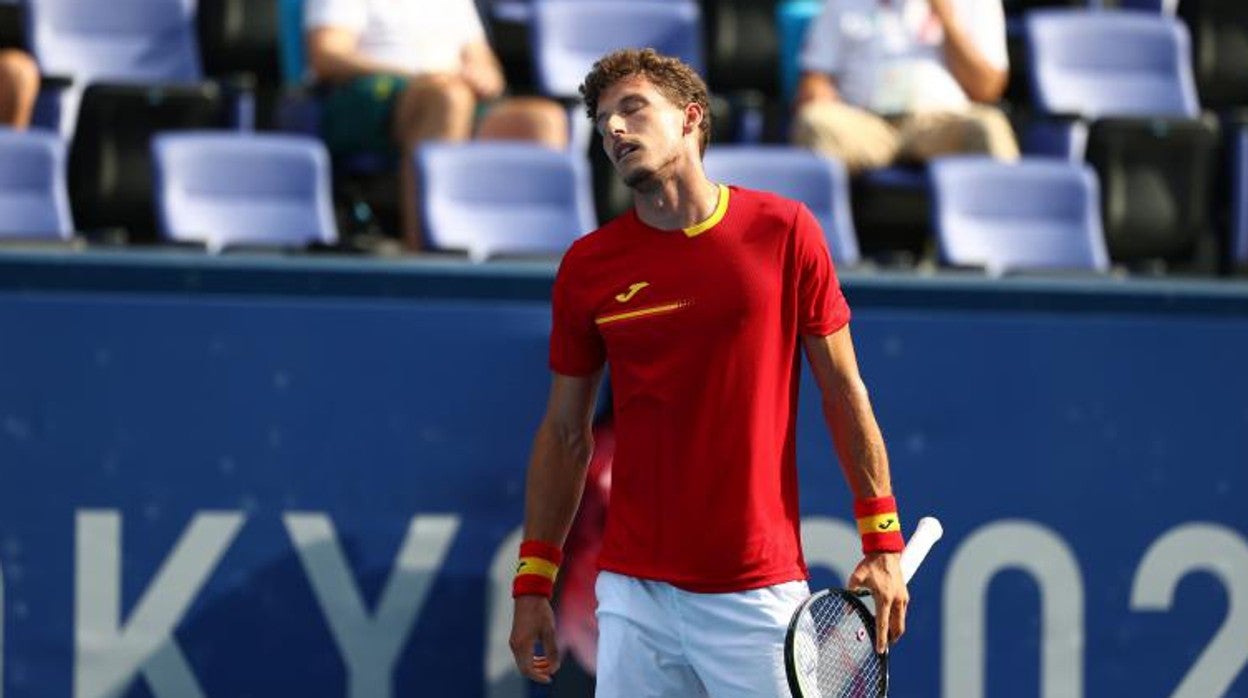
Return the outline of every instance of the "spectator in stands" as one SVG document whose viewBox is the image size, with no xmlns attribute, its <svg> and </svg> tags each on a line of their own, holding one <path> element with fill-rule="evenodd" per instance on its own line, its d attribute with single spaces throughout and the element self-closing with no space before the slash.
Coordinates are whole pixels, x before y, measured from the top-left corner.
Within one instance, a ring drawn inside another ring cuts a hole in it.
<svg viewBox="0 0 1248 698">
<path fill-rule="evenodd" d="M 23 50 L 12 48 L 0 49 L 0 125 L 23 129 L 29 126 L 40 82 L 40 75 L 38 67 L 33 57 Z"/>
<path fill-rule="evenodd" d="M 401 226 L 405 244 L 414 251 L 422 248 L 421 216 L 415 199 L 416 173 L 410 154 L 424 140 L 463 141 L 471 138 L 532 139 L 560 149 L 568 144 L 567 115 L 557 102 L 537 97 L 502 98 L 505 88 L 501 67 L 487 39 L 473 0 L 444 0 L 436 4 L 410 0 L 306 0 L 305 25 L 309 61 L 317 79 L 333 87 L 325 103 L 322 130 L 330 150 L 336 154 L 367 152 L 391 153 L 397 145 L 402 161 L 399 172 Z"/>
<path fill-rule="evenodd" d="M 840 158 L 853 173 L 898 162 L 919 162 L 948 153 L 980 152 L 1004 159 L 1018 158 L 1018 145 L 1006 116 L 992 104 L 1001 97 L 1009 78 L 1004 16 L 1001 0 L 827 0 L 821 15 L 811 23 L 799 61 L 803 71 L 796 96 L 792 141 Z"/>
</svg>

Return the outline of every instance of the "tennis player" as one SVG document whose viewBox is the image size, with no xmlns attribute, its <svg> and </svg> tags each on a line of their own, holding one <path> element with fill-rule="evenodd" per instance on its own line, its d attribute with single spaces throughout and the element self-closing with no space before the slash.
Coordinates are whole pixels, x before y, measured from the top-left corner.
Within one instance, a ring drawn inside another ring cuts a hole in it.
<svg viewBox="0 0 1248 698">
<path fill-rule="evenodd" d="M 613 52 L 597 62 L 580 88 L 607 155 L 633 194 L 633 208 L 572 245 L 563 259 L 554 286 L 550 362 L 553 378 L 547 411 L 537 432 L 528 471 L 524 536 L 513 589 L 515 601 L 511 647 L 523 675 L 547 683 L 560 664 L 550 597 L 592 449 L 591 417 L 604 364 L 611 367 L 616 434 L 612 489 L 596 587 L 599 629 L 597 696 L 611 698 L 712 696 L 716 698 L 788 696 L 781 653 L 788 619 L 807 594 L 807 571 L 800 544 L 795 442 L 799 347 L 804 350 L 822 393 L 824 410 L 854 502 L 865 554 L 847 584 L 871 590 L 877 605 L 881 647 L 902 635 L 908 597 L 898 564 L 903 541 L 882 437 L 858 371 L 848 323 L 850 318 L 820 226 L 803 205 L 777 196 L 709 181 L 701 163 L 711 125 L 706 86 L 689 65 L 647 49 Z"/>
</svg>

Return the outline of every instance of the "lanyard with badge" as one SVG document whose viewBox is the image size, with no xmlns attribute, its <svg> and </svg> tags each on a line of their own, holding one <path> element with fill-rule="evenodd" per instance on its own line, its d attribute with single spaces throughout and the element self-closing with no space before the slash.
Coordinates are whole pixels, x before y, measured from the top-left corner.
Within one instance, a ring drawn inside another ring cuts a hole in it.
<svg viewBox="0 0 1248 698">
<path fill-rule="evenodd" d="M 899 114 L 909 111 L 917 88 L 918 73 L 915 69 L 915 47 L 939 42 L 939 23 L 926 0 L 917 3 L 904 0 L 877 0 L 874 10 L 866 20 L 867 25 L 852 27 L 853 31 L 869 33 L 875 37 L 871 59 L 877 69 L 871 104 L 872 110 L 882 114 Z"/>
</svg>

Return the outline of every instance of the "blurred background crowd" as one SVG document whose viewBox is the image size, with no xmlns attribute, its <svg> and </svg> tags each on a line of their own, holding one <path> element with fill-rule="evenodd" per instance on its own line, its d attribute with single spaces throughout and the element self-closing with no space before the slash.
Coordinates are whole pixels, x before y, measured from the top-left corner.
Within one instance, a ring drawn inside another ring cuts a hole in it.
<svg viewBox="0 0 1248 698">
<path fill-rule="evenodd" d="M 203 247 L 209 251 L 252 247 L 390 255 L 448 255 L 479 261 L 504 256 L 558 256 L 571 240 L 630 206 L 628 190 L 615 179 L 578 100 L 577 86 L 595 58 L 615 48 L 646 45 L 683 58 L 702 72 L 712 94 L 711 178 L 799 197 L 820 217 L 837 263 L 848 267 L 1218 277 L 1243 275 L 1248 260 L 1248 4 L 1234 0 L 418 0 L 0 0 L 0 168 L 0 238 L 28 243 Z"/>
</svg>

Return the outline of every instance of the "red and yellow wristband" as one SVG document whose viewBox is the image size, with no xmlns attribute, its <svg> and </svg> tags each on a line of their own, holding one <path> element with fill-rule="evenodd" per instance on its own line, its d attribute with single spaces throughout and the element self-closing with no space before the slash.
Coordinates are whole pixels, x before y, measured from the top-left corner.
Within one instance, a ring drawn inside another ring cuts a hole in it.
<svg viewBox="0 0 1248 698">
<path fill-rule="evenodd" d="M 857 498 L 854 503 L 854 513 L 862 542 L 862 547 L 864 554 L 884 552 L 901 552 L 905 545 L 894 496 Z"/>
<path fill-rule="evenodd" d="M 552 544 L 535 540 L 528 540 L 521 543 L 512 592 L 513 597 L 528 595 L 537 595 L 549 598 L 553 595 L 554 585 L 563 556 L 562 551 Z"/>
</svg>

